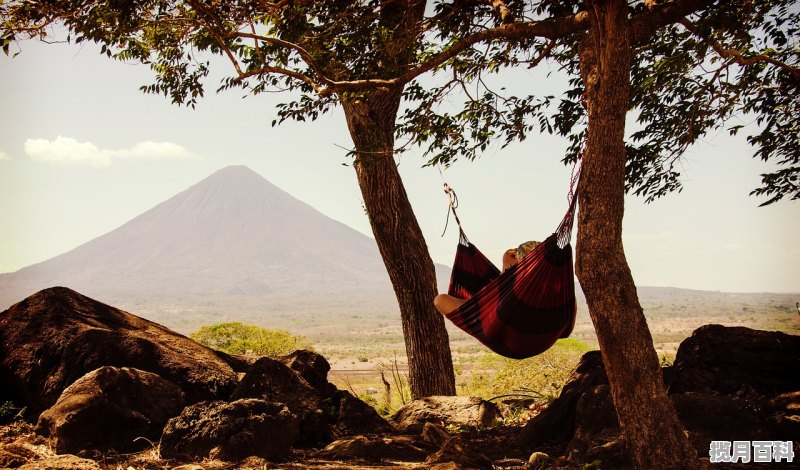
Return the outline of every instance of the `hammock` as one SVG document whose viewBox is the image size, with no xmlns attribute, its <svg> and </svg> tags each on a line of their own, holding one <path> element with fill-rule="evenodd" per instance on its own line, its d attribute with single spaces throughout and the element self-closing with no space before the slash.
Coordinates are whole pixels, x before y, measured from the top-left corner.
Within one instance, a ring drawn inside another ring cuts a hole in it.
<svg viewBox="0 0 800 470">
<path fill-rule="evenodd" d="M 540 354 L 548 349 L 560 338 L 567 338 L 574 328 L 576 309 L 572 251 L 570 241 L 574 218 L 576 198 L 571 187 L 569 207 L 557 230 L 516 264 L 501 273 L 465 236 L 451 199 L 451 208 L 459 226 L 460 236 L 448 291 L 450 295 L 467 301 L 446 316 L 457 326 L 500 355 L 516 359 L 522 359 Z M 577 175 L 573 175 L 572 188 L 577 180 Z"/>
</svg>

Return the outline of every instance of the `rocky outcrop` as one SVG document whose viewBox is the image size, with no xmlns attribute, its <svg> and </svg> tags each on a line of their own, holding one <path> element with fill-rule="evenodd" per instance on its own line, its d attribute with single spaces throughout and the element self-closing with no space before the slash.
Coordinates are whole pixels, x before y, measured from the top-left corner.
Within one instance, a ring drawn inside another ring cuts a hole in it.
<svg viewBox="0 0 800 470">
<path fill-rule="evenodd" d="M 665 381 L 673 405 L 699 455 L 708 455 L 710 440 L 741 441 L 767 440 L 797 441 L 800 429 L 800 337 L 777 332 L 768 332 L 739 327 L 708 325 L 698 329 L 680 346 L 673 366 L 664 369 Z M 607 379 L 599 351 L 592 351 L 583 356 L 571 380 L 565 385 L 561 394 L 547 409 L 527 423 L 520 439 L 531 449 L 554 448 L 571 460 L 581 462 L 599 460 L 616 468 L 627 468 L 631 466 L 624 449 Z"/>
<path fill-rule="evenodd" d="M 427 457 L 431 450 L 421 442 L 413 437 L 407 436 L 366 436 L 360 435 L 345 438 L 333 442 L 326 447 L 323 452 L 327 457 L 337 459 L 359 459 L 372 462 L 377 462 L 387 460 L 422 461 Z"/>
<path fill-rule="evenodd" d="M 328 440 L 328 418 L 323 410 L 323 399 L 313 387 L 295 371 L 278 360 L 267 357 L 262 357 L 251 367 L 233 393 L 232 399 L 256 398 L 285 404 L 291 412 L 299 418 L 299 429 L 297 445 L 309 445 Z"/>
<path fill-rule="evenodd" d="M 426 423 L 432 423 L 466 427 L 487 427 L 492 426 L 499 413 L 495 405 L 476 397 L 438 396 L 433 396 L 413 401 L 399 409 L 392 418 L 393 424 L 399 429 L 405 432 L 420 433 Z"/>
<path fill-rule="evenodd" d="M 673 375 L 668 387 L 671 394 L 691 391 L 732 396 L 755 402 L 786 393 L 800 391 L 800 337 L 778 332 L 759 331 L 743 327 L 726 327 L 719 325 L 707 325 L 699 328 L 679 346 L 673 366 Z"/>
<path fill-rule="evenodd" d="M 105 366 L 87 374 L 65 389 L 54 406 L 42 413 L 37 424 L 37 433 L 50 437 L 54 440 L 56 453 L 76 453 L 86 449 L 127 451 L 140 450 L 149 446 L 149 441 L 157 441 L 166 422 L 180 413 L 184 407 L 183 392 L 174 384 L 155 374 L 134 369 Z"/>
<path fill-rule="evenodd" d="M 57 287 L 38 292 L 0 314 L 0 379 L 15 402 L 27 406 L 30 414 L 34 416 L 53 405 L 67 387 L 85 374 L 103 366 L 129 367 L 157 374 L 181 388 L 188 402 L 215 399 L 227 399 L 236 386 L 237 378 L 231 367 L 211 350 L 192 340 L 153 323 L 84 296 L 67 288 Z"/>
<path fill-rule="evenodd" d="M 330 427 L 331 436 L 335 439 L 347 436 L 362 434 L 377 434 L 390 433 L 394 431 L 391 425 L 377 413 L 375 409 L 363 401 L 355 397 L 349 391 L 337 390 L 327 400 L 333 412 Z"/>
<path fill-rule="evenodd" d="M 704 392 L 686 392 L 669 396 L 680 419 L 684 425 L 692 443 L 698 451 L 702 449 L 707 453 L 711 440 L 746 441 L 772 441 L 777 440 L 781 437 L 769 422 L 762 408 L 752 403 L 742 399 L 726 395 L 715 395 Z M 790 436 L 784 435 L 782 440 L 790 440 Z"/>
<path fill-rule="evenodd" d="M 234 462 L 250 456 L 257 456 L 269 460 L 280 460 L 287 456 L 298 432 L 298 418 L 283 404 L 257 399 L 241 399 L 230 403 L 219 401 L 199 403 L 186 408 L 181 415 L 170 420 L 166 425 L 160 444 L 160 455 L 169 458 L 189 457 L 194 458 L 214 458 Z"/>
<path fill-rule="evenodd" d="M 554 444 L 563 448 L 572 438 L 575 433 L 575 415 L 578 403 L 583 395 L 599 386 L 608 385 L 608 381 L 602 361 L 600 351 L 590 351 L 582 357 L 570 379 L 564 386 L 559 397 L 555 400 L 543 411 L 527 423 L 523 429 L 521 439 L 525 442 L 530 443 L 532 447 L 540 447 Z"/>
<path fill-rule="evenodd" d="M 18 470 L 102 470 L 102 467 L 95 461 L 78 457 L 69 454 L 58 455 L 42 459 L 20 466 Z"/>
<path fill-rule="evenodd" d="M 491 470 L 493 467 L 491 460 L 476 449 L 456 438 L 452 438 L 444 442 L 439 450 L 432 454 L 426 459 L 425 464 L 431 467 L 438 465 L 443 465 L 450 464 L 451 468 L 459 468 L 481 470 Z"/>
</svg>

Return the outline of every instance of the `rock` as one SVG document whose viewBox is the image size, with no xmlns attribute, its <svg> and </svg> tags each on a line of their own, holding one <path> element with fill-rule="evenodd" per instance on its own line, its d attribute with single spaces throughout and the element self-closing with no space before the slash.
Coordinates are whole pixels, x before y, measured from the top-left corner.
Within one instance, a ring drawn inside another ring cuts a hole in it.
<svg viewBox="0 0 800 470">
<path fill-rule="evenodd" d="M 58 455 L 35 461 L 21 466 L 18 470 L 101 470 L 102 468 L 96 461 L 81 458 L 68 454 L 63 455 Z"/>
<path fill-rule="evenodd" d="M 495 420 L 498 416 L 498 411 L 495 405 L 476 397 L 438 396 L 433 396 L 413 401 L 399 409 L 391 419 L 397 428 L 404 432 L 417 433 L 421 432 L 425 423 L 430 422 L 438 424 L 471 427 L 488 427 L 493 425 Z"/>
<path fill-rule="evenodd" d="M 567 447 L 566 455 L 570 458 L 579 461 L 584 461 L 588 455 L 593 454 L 592 449 L 600 447 L 606 443 L 619 437 L 620 430 L 609 386 L 605 385 L 599 385 L 585 392 L 578 400 L 575 411 L 575 429 L 572 438 Z"/>
<path fill-rule="evenodd" d="M 608 385 L 608 381 L 603 364 L 600 351 L 590 351 L 583 355 L 572 376 L 563 388 L 559 397 L 555 400 L 543 411 L 530 420 L 522 429 L 520 439 L 532 449 L 550 444 L 554 444 L 562 449 L 572 440 L 575 433 L 575 415 L 579 400 L 584 394 L 600 385 Z"/>
<path fill-rule="evenodd" d="M 448 440 L 452 437 L 450 433 L 441 426 L 433 423 L 425 423 L 421 434 L 422 440 L 438 448 L 439 448 Z"/>
<path fill-rule="evenodd" d="M 726 327 L 719 325 L 707 325 L 699 328 L 679 346 L 674 363 L 674 376 L 668 385 L 670 395 L 690 391 L 734 396 L 752 401 L 759 401 L 789 392 L 800 391 L 800 337 L 778 332 L 759 331 L 743 327 Z"/>
<path fill-rule="evenodd" d="M 550 460 L 550 456 L 543 452 L 533 452 L 528 460 L 528 464 L 533 468 L 540 468 Z"/>
<path fill-rule="evenodd" d="M 9 468 L 17 468 L 38 457 L 36 453 L 24 445 L 15 442 L 4 445 L 0 445 L 0 468 L 8 469 Z"/>
<path fill-rule="evenodd" d="M 327 360 L 321 355 L 309 350 L 298 350 L 287 356 L 280 358 L 282 362 L 297 373 L 322 396 L 329 396 L 336 391 L 336 387 L 329 383 L 327 377 L 331 367 Z"/>
<path fill-rule="evenodd" d="M 54 438 L 56 453 L 76 453 L 85 449 L 128 451 L 145 449 L 150 443 L 143 439 L 137 442 L 136 438 L 143 437 L 152 441 L 157 441 L 167 420 L 179 414 L 184 406 L 183 392 L 174 384 L 155 374 L 135 369 L 106 366 L 86 374 L 64 390 L 55 405 L 41 414 L 36 429 L 37 433 Z"/>
<path fill-rule="evenodd" d="M 250 368 L 256 362 L 257 358 L 252 356 L 230 354 L 223 351 L 214 350 L 214 354 L 230 366 L 233 371 L 238 374 L 245 374 Z"/>
<path fill-rule="evenodd" d="M 665 380 L 674 405 L 700 455 L 708 455 L 708 441 L 724 439 L 726 434 L 737 435 L 739 440 L 753 440 L 760 436 L 789 440 L 800 433 L 800 419 L 787 412 L 791 403 L 798 398 L 792 394 L 800 389 L 800 337 L 782 333 L 758 331 L 740 327 L 724 327 L 717 325 L 708 325 L 698 329 L 680 345 L 673 367 L 663 369 Z M 592 351 L 583 356 L 573 376 L 563 389 L 561 395 L 541 413 L 530 420 L 522 430 L 521 441 L 530 449 L 555 449 L 578 461 L 589 462 L 597 459 L 620 468 L 630 466 L 622 444 L 600 352 Z M 743 429 L 750 429 L 749 438 Z"/>
<path fill-rule="evenodd" d="M 299 431 L 295 445 L 304 446 L 330 441 L 328 424 L 329 418 L 323 410 L 323 400 L 318 391 L 314 388 L 294 370 L 277 360 L 267 357 L 263 357 L 254 363 L 232 394 L 232 399 L 255 398 L 275 402 L 284 403 L 292 413 L 299 417 Z"/>
<path fill-rule="evenodd" d="M 181 457 L 200 458 L 210 457 L 228 461 L 237 461 L 250 456 L 262 457 L 268 460 L 279 460 L 287 456 L 298 432 L 298 419 L 284 404 L 255 399 L 242 399 L 229 403 L 218 401 L 198 403 L 184 409 L 181 415 L 170 420 L 165 427 L 160 444 L 161 456 L 167 458 L 177 458 Z"/>
<path fill-rule="evenodd" d="M 337 390 L 328 401 L 334 410 L 331 426 L 331 434 L 338 439 L 347 436 L 370 433 L 375 434 L 389 433 L 394 431 L 391 425 L 377 413 L 375 409 L 346 391 Z"/>
<path fill-rule="evenodd" d="M 423 468 L 426 470 L 473 470 L 471 469 L 452 461 L 450 462 L 433 464 L 431 465 L 426 464 L 424 467 L 416 467 L 419 468 Z"/>
<path fill-rule="evenodd" d="M 783 413 L 789 415 L 800 415 L 800 391 L 796 391 L 779 395 L 769 400 L 765 403 L 763 405 L 766 410 L 773 412 Z"/>
<path fill-rule="evenodd" d="M 780 395 L 762 404 L 762 408 L 768 416 L 768 421 L 779 436 L 786 440 L 790 438 L 796 442 L 800 440 L 800 391 Z"/>
<path fill-rule="evenodd" d="M 424 446 L 412 437 L 408 436 L 387 437 L 358 435 L 335 441 L 328 445 L 323 451 L 326 456 L 337 459 L 361 459 L 374 462 L 385 460 L 422 461 L 427 457 L 428 453 Z"/>
<path fill-rule="evenodd" d="M 457 438 L 453 438 L 446 441 L 438 451 L 428 457 L 424 464 L 431 465 L 453 463 L 458 466 L 455 468 L 476 469 L 485 469 L 489 470 L 493 469 L 491 460 L 462 442 Z"/>
<path fill-rule="evenodd" d="M 300 418 L 300 430 L 295 445 L 306 446 L 330 442 L 331 440 L 359 434 L 379 434 L 393 431 L 392 427 L 370 406 L 345 391 L 341 391 L 327 381 L 327 372 L 330 367 L 324 357 L 310 351 L 299 351 L 278 360 L 267 357 L 260 358 L 250 369 L 232 395 L 232 399 L 249 398 L 256 398 L 285 403 L 291 412 Z"/>
<path fill-rule="evenodd" d="M 760 409 L 743 400 L 729 396 L 712 395 L 708 393 L 694 392 L 688 392 L 672 395 L 670 398 L 680 419 L 689 433 L 691 442 L 700 455 L 707 455 L 711 440 L 741 441 L 770 440 L 777 440 L 778 436 L 769 424 L 765 415 Z"/>
<path fill-rule="evenodd" d="M 202 400 L 227 399 L 237 384 L 237 377 L 231 367 L 211 350 L 192 340 L 153 323 L 84 296 L 67 288 L 55 287 L 38 292 L 0 314 L 0 382 L 4 383 L 15 402 L 27 406 L 30 415 L 35 416 L 53 405 L 66 387 L 87 373 L 103 366 L 129 367 L 157 374 L 179 386 L 190 404 Z"/>
</svg>

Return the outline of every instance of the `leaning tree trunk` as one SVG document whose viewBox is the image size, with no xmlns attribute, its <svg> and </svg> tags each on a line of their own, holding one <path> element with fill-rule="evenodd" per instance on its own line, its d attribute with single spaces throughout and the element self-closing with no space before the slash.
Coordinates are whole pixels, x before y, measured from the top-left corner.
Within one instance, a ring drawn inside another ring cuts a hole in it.
<svg viewBox="0 0 800 470">
<path fill-rule="evenodd" d="M 701 468 L 696 452 L 690 444 L 666 392 L 658 359 L 624 252 L 621 236 L 624 207 L 625 150 L 624 143 L 625 120 L 629 99 L 631 49 L 628 36 L 627 7 L 625 0 L 588 0 L 586 4 L 593 18 L 592 25 L 581 48 L 580 60 L 581 72 L 586 89 L 589 118 L 587 151 L 583 165 L 579 194 L 580 209 L 578 223 L 576 272 L 586 297 L 591 317 L 595 327 L 617 414 L 629 454 L 637 468 L 651 470 Z"/>
<path fill-rule="evenodd" d="M 375 238 L 398 300 L 409 368 L 409 384 L 413 399 L 434 395 L 455 395 L 455 380 L 448 338 L 442 315 L 436 312 L 432 302 L 437 293 L 435 269 L 424 238 L 406 193 L 394 159 L 394 132 L 396 116 L 400 101 L 401 90 L 388 91 L 376 91 L 343 104 L 349 129 L 356 151 L 355 169 L 365 206 Z"/>
</svg>

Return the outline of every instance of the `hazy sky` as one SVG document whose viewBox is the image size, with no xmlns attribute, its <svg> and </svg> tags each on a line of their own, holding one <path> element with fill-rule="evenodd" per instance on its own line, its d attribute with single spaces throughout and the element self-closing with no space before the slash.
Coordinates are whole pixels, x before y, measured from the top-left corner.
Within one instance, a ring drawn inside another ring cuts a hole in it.
<svg viewBox="0 0 800 470">
<path fill-rule="evenodd" d="M 291 123 L 270 128 L 279 94 L 244 98 L 238 91 L 215 94 L 213 83 L 197 109 L 178 108 L 163 97 L 140 94 L 138 86 L 150 83 L 150 70 L 145 66 L 124 64 L 100 57 L 93 46 L 47 45 L 27 41 L 16 59 L 0 56 L 0 110 L 0 272 L 9 272 L 58 255 L 113 229 L 223 167 L 238 164 L 247 165 L 273 183 L 331 217 L 371 236 L 354 173 L 344 149 L 352 146 L 340 108 L 316 123 Z M 783 202 L 763 209 L 748 193 L 759 184 L 759 175 L 770 167 L 750 157 L 752 150 L 741 137 L 731 138 L 722 132 L 691 151 L 682 162 L 684 191 L 648 205 L 634 196 L 627 199 L 624 233 L 625 248 L 637 284 L 728 291 L 800 292 L 800 203 Z M 497 263 L 504 249 L 530 239 L 542 239 L 554 230 L 565 210 L 570 169 L 559 163 L 566 143 L 552 136 L 533 136 L 523 143 L 505 149 L 493 148 L 478 162 L 463 161 L 444 171 L 445 178 L 458 192 L 461 202 L 460 215 L 469 238 Z M 442 237 L 447 207 L 438 170 L 422 167 L 421 151 L 411 151 L 400 157 L 399 163 L 406 187 L 435 261 L 451 265 L 458 233 L 452 228 Z M 538 75 L 516 76 L 532 86 L 546 85 Z"/>
</svg>

